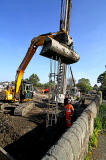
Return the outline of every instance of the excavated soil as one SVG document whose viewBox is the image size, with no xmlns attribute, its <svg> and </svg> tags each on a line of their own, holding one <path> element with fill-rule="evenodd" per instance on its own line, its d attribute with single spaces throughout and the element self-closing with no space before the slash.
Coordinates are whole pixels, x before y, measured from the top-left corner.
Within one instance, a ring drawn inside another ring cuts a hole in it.
<svg viewBox="0 0 106 160">
<path fill-rule="evenodd" d="M 56 142 L 65 131 L 67 130 L 65 122 L 65 116 L 63 107 L 59 108 L 60 115 L 58 118 L 57 124 L 52 127 L 50 127 L 46 128 L 46 123 L 45 125 L 47 109 L 47 103 L 42 100 L 45 97 L 39 94 L 35 96 L 34 100 L 35 104 L 34 108 L 25 116 L 24 117 L 18 116 L 14 116 L 10 114 L 6 114 L 0 113 L 0 146 L 2 147 L 8 152 L 17 160 L 26 160 L 33 159 L 34 156 L 37 160 L 40 160 L 45 154 L 52 145 L 56 143 Z M 85 105 L 83 105 L 79 106 L 78 104 L 74 105 L 75 109 L 74 117 L 73 117 L 72 121 L 75 121 L 77 118 L 87 106 L 91 101 L 91 99 L 87 99 Z"/>
</svg>

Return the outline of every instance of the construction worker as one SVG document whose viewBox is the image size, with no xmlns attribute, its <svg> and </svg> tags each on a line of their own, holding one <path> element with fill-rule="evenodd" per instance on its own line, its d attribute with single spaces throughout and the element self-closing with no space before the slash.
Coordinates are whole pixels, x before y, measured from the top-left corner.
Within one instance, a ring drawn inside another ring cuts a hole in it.
<svg viewBox="0 0 106 160">
<path fill-rule="evenodd" d="M 42 90 L 43 96 L 45 91 L 43 88 Z"/>
<path fill-rule="evenodd" d="M 67 127 L 70 127 L 71 125 L 71 117 L 74 111 L 74 109 L 72 105 L 71 104 L 71 99 L 68 99 L 68 104 L 65 106 L 66 110 L 66 123 Z"/>
</svg>

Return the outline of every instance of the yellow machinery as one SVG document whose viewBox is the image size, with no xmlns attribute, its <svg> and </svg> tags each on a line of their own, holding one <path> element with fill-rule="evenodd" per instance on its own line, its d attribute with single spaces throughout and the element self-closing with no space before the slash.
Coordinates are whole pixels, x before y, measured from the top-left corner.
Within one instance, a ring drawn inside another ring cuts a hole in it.
<svg viewBox="0 0 106 160">
<path fill-rule="evenodd" d="M 14 94 L 14 89 L 15 88 L 11 87 L 9 89 L 5 91 L 6 95 L 5 99 L 8 100 L 13 100 Z"/>
<path fill-rule="evenodd" d="M 62 17 L 61 15 L 60 26 L 60 31 L 59 31 L 55 33 L 49 33 L 41 35 L 32 39 L 30 46 L 25 56 L 16 73 L 15 85 L 14 89 L 13 87 L 11 87 L 7 90 L 5 90 L 4 99 L 4 100 L 9 101 L 23 101 L 30 100 L 31 98 L 31 96 L 30 96 L 26 98 L 23 92 L 27 92 L 27 90 L 25 90 L 25 85 L 24 81 L 22 84 L 22 78 L 25 70 L 29 63 L 36 51 L 39 46 L 43 46 L 42 50 L 40 54 L 41 55 L 58 61 L 60 57 L 62 63 L 66 64 L 70 64 L 74 63 L 78 61 L 80 57 L 79 56 L 74 50 L 73 47 L 73 43 L 72 39 L 69 35 L 69 22 L 70 14 L 71 0 L 64 0 L 66 3 L 67 13 L 65 18 L 65 23 L 63 19 L 62 21 Z M 64 22 L 65 24 L 66 27 L 64 27 Z M 67 19 L 69 20 L 66 21 L 66 18 Z M 29 88 L 29 92 L 30 94 L 30 90 Z M 67 29 L 68 26 L 68 31 Z M 62 1 L 63 4 L 63 0 Z"/>
</svg>

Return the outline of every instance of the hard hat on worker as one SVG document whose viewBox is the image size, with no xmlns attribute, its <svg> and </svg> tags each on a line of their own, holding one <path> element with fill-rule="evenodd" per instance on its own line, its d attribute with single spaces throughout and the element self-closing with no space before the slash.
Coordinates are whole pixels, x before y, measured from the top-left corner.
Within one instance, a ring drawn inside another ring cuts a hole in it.
<svg viewBox="0 0 106 160">
<path fill-rule="evenodd" d="M 71 99 L 67 99 L 69 100 L 67 101 L 71 103 Z"/>
</svg>

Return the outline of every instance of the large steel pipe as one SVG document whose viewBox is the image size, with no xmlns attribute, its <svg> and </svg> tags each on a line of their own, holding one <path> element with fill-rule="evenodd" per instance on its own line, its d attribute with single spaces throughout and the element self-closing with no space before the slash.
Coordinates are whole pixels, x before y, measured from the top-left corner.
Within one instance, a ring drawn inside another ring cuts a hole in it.
<svg viewBox="0 0 106 160">
<path fill-rule="evenodd" d="M 76 52 L 65 45 L 60 43 L 56 40 L 49 37 L 46 37 L 43 47 L 40 54 L 41 55 L 51 59 L 58 60 L 59 60 L 60 57 L 62 63 L 69 64 L 71 64 L 77 62 L 80 58 L 80 57 Z"/>
</svg>

